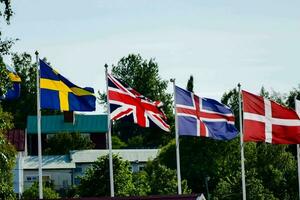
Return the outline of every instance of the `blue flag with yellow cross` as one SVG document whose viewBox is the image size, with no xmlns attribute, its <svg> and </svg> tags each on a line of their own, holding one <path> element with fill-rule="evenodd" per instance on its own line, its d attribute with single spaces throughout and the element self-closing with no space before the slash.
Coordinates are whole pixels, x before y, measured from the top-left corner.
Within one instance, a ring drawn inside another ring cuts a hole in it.
<svg viewBox="0 0 300 200">
<path fill-rule="evenodd" d="M 12 87 L 8 88 L 6 93 L 2 96 L 0 98 L 2 100 L 15 100 L 19 98 L 20 97 L 21 89 L 21 79 L 13 68 L 8 65 L 6 65 L 6 70 L 7 68 L 9 78 L 12 83 Z"/>
<path fill-rule="evenodd" d="M 93 88 L 85 87 L 87 88 L 82 88 L 75 85 L 53 69 L 46 63 L 42 60 L 40 60 L 40 89 L 41 109 L 50 109 L 64 111 L 95 111 L 95 103 L 96 99 Z"/>
</svg>

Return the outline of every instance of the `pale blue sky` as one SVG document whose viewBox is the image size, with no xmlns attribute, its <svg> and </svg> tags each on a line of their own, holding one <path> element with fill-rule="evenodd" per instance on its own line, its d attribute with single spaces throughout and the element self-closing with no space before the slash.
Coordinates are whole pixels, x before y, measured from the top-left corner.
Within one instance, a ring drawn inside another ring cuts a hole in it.
<svg viewBox="0 0 300 200">
<path fill-rule="evenodd" d="M 4 29 L 4 35 L 20 39 L 12 49 L 20 53 L 25 51 L 34 55 L 34 50 L 39 50 L 41 56 L 46 57 L 58 71 L 72 81 L 80 86 L 91 86 L 102 91 L 105 89 L 104 70 L 103 64 L 116 64 L 121 57 L 126 56 L 130 53 L 140 53 L 142 57 L 148 59 L 154 57 L 159 64 L 161 77 L 166 80 L 175 76 L 178 86 L 185 87 L 190 74 L 194 75 L 195 83 L 195 92 L 201 96 L 219 99 L 223 93 L 235 87 L 238 82 L 242 83 L 243 88 L 255 93 L 264 85 L 268 89 L 273 89 L 280 92 L 287 92 L 300 83 L 300 18 L 300 2 L 295 0 L 253 0 L 249 1 L 233 0 L 114 0 L 107 1 L 98 0 L 16 0 L 12 2 L 15 14 L 10 25 Z"/>
</svg>

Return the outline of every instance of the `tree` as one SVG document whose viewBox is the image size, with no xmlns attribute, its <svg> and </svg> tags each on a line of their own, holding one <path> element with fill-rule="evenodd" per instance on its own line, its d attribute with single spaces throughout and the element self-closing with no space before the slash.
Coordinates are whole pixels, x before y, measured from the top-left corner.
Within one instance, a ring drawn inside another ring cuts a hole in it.
<svg viewBox="0 0 300 200">
<path fill-rule="evenodd" d="M 109 196 L 110 192 L 109 165 L 109 160 L 108 155 L 99 158 L 96 162 L 92 164 L 91 168 L 88 169 L 83 177 L 80 177 L 80 184 L 78 187 L 78 194 L 82 197 L 87 197 L 94 196 L 98 197 L 103 196 Z M 134 186 L 132 182 L 132 173 L 129 168 L 130 165 L 128 161 L 123 161 L 118 155 L 113 155 L 114 180 L 115 192 L 115 196 L 128 196 L 134 192 Z"/>
<path fill-rule="evenodd" d="M 180 148 L 182 177 L 186 179 L 189 187 L 196 193 L 206 191 L 205 184 L 205 177 L 210 177 L 208 184 L 213 199 L 241 199 L 242 194 L 241 179 L 239 137 L 230 141 L 216 141 L 205 138 L 180 137 Z M 290 151 L 288 145 L 275 145 L 260 143 L 245 143 L 245 159 L 247 194 L 247 199 L 297 199 L 297 183 L 296 160 Z M 172 169 L 176 169 L 176 163 L 175 142 L 173 139 L 169 144 L 162 148 L 157 159 L 158 162 Z M 238 90 L 235 88 L 223 94 L 222 102 L 231 107 L 236 117 L 236 125 L 239 130 L 238 121 L 239 117 L 238 100 Z M 270 93 L 262 88 L 262 94 L 280 103 L 284 103 L 285 96 L 275 92 Z M 299 94 L 294 91 L 290 96 Z"/>
<path fill-rule="evenodd" d="M 91 149 L 94 147 L 94 143 L 87 137 L 82 135 L 79 133 L 58 133 L 49 138 L 45 146 L 44 154 L 49 155 L 60 155 L 67 154 L 72 150 L 78 150 Z"/>
<path fill-rule="evenodd" d="M 0 199 L 8 199 L 6 200 L 14 199 L 15 196 L 13 190 L 13 175 L 12 173 L 15 162 L 15 155 L 16 153 L 14 148 L 7 140 L 5 136 L 7 132 L 7 130 L 11 129 L 13 126 L 12 120 L 12 116 L 8 113 L 3 111 L 0 105 Z"/>
<path fill-rule="evenodd" d="M 9 77 L 8 72 L 4 63 L 2 59 L 2 57 L 0 57 L 0 86 L 1 84 L 0 91 L 0 99 L 5 93 L 6 95 L 7 90 L 12 86 L 12 84 Z"/>
<path fill-rule="evenodd" d="M 10 19 L 13 14 L 13 12 L 11 8 L 11 1 L 9 0 L 1 0 L 0 3 L 2 5 L 0 9 L 0 16 L 4 18 L 4 20 L 8 26 L 9 22 L 10 24 Z M 2 35 L 2 31 L 0 31 L 0 55 L 2 61 L 2 56 L 5 55 L 9 54 L 9 51 L 11 47 L 14 43 L 15 40 L 11 39 L 4 39 L 1 37 Z"/>
<path fill-rule="evenodd" d="M 123 57 L 117 64 L 112 66 L 112 74 L 116 77 L 120 79 L 143 95 L 153 100 L 158 100 L 164 103 L 163 109 L 167 116 L 169 124 L 173 124 L 174 118 L 172 112 L 172 106 L 171 95 L 166 92 L 168 84 L 168 81 L 161 79 L 159 75 L 159 69 L 157 64 L 154 59 L 146 60 L 139 55 L 130 54 L 126 57 Z M 129 123 L 124 120 L 115 122 L 113 129 L 113 133 L 118 134 L 123 141 L 127 142 L 132 137 L 139 135 L 143 136 L 142 144 L 137 146 L 139 146 L 155 148 L 168 143 L 168 142 L 172 136 L 166 133 L 158 128 L 142 128 L 136 125 L 131 122 Z M 137 148 L 134 146 L 127 146 L 131 148 Z"/>
<path fill-rule="evenodd" d="M 191 92 L 195 92 L 193 91 L 194 85 L 194 80 L 192 75 L 190 75 L 190 77 L 187 83 L 187 85 L 186 89 Z"/>
<path fill-rule="evenodd" d="M 25 53 L 19 55 L 15 53 L 12 58 L 13 62 L 13 67 L 15 68 L 16 72 L 20 77 L 22 81 L 21 82 L 21 97 L 16 100 L 12 101 L 7 101 L 1 102 L 6 111 L 12 113 L 14 117 L 15 128 L 25 129 L 26 127 L 27 115 L 36 115 L 36 65 L 32 63 L 32 59 L 30 55 Z"/>
<path fill-rule="evenodd" d="M 32 57 L 27 53 L 18 54 L 14 53 L 12 57 L 13 65 L 17 74 L 21 77 L 21 97 L 13 101 L 3 101 L 2 104 L 5 111 L 13 113 L 15 128 L 25 129 L 26 127 L 27 116 L 32 115 L 36 115 L 37 102 L 36 98 L 36 63 L 32 61 Z M 49 114 L 57 114 L 61 111 L 46 110 L 42 110 L 42 115 Z M 46 57 L 42 60 L 46 61 Z"/>
<path fill-rule="evenodd" d="M 297 88 L 293 88 L 289 93 L 286 99 L 286 105 L 290 108 L 294 109 L 295 107 L 295 98 L 299 100 L 300 100 L 300 83 Z"/>
<path fill-rule="evenodd" d="M 112 135 L 112 148 L 115 149 L 122 149 L 127 147 L 127 144 L 121 140 L 118 136 L 114 135 L 113 137 Z"/>
<path fill-rule="evenodd" d="M 3 60 L 3 56 L 9 54 L 9 51 L 11 47 L 15 40 L 11 39 L 3 39 L 2 35 L 2 31 L 0 29 L 0 97 L 2 97 L 2 95 L 6 93 L 7 89 L 11 86 L 10 80 L 8 76 L 8 72 L 7 71 Z M 11 7 L 11 1 L 9 0 L 1 0 L 0 3 L 1 6 L 0 11 L 0 16 L 3 17 L 7 25 L 10 23 L 10 19 L 13 14 Z"/>
<path fill-rule="evenodd" d="M 39 197 L 38 182 L 34 182 L 32 186 L 24 191 L 23 196 L 22 196 L 24 200 L 38 199 L 37 198 Z M 43 195 L 44 199 L 56 199 L 60 198 L 58 193 L 50 186 L 45 184 L 43 184 Z"/>
<path fill-rule="evenodd" d="M 156 160 L 152 162 L 148 162 L 146 167 L 145 170 L 148 175 L 149 184 L 151 189 L 150 195 L 164 195 L 177 194 L 177 177 L 176 170 L 173 170 L 169 168 L 164 165 L 159 164 Z M 187 182 L 186 180 L 182 180 L 182 193 L 185 194 L 189 194 L 192 192 L 191 191 L 188 187 Z"/>
<path fill-rule="evenodd" d="M 150 194 L 151 194 L 151 187 L 149 181 L 149 177 L 146 171 L 142 170 L 144 171 L 136 172 L 138 173 L 133 173 L 133 179 L 134 189 L 132 193 L 133 196 L 146 196 Z"/>
</svg>

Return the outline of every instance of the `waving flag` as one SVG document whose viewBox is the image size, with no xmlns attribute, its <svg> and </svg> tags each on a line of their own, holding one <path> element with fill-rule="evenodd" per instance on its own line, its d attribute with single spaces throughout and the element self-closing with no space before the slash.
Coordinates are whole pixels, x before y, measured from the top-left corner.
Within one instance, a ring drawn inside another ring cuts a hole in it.
<svg viewBox="0 0 300 200">
<path fill-rule="evenodd" d="M 6 93 L 1 99 L 8 100 L 14 100 L 20 97 L 21 84 L 21 80 L 19 76 L 17 74 L 14 69 L 7 65 L 6 64 L 7 71 L 8 69 L 9 74 L 8 74 L 10 79 L 12 83 L 12 88 L 9 88 Z"/>
<path fill-rule="evenodd" d="M 221 140 L 229 140 L 237 136 L 238 132 L 234 125 L 234 116 L 231 110 L 226 106 L 222 104 L 215 100 L 207 98 L 201 98 L 190 92 L 179 87 L 175 86 L 175 96 L 176 108 L 178 120 L 178 131 L 179 135 L 201 136 Z"/>
<path fill-rule="evenodd" d="M 112 76 L 113 75 L 108 74 L 108 97 L 110 105 L 111 115 L 111 120 L 117 120 L 125 117 L 130 119 L 135 123 L 142 127 L 150 127 L 155 125 L 164 130 L 165 131 L 169 131 L 170 127 L 165 121 L 166 117 L 162 111 L 159 107 L 162 106 L 162 103 L 157 101 L 152 101 L 126 85 L 119 80 Z"/>
<path fill-rule="evenodd" d="M 83 88 L 79 87 L 72 83 L 64 77 L 54 70 L 46 63 L 40 59 L 40 77 L 41 99 L 41 108 L 51 109 L 65 111 L 95 111 L 95 103 L 96 99 L 94 95 L 94 90 L 91 88 Z"/>
<path fill-rule="evenodd" d="M 293 110 L 282 106 L 274 102 L 260 96 L 255 95 L 245 91 L 242 91 L 243 99 L 244 125 L 244 141 L 263 141 L 268 143 L 281 144 L 300 144 L 300 119 L 297 113 Z"/>
</svg>

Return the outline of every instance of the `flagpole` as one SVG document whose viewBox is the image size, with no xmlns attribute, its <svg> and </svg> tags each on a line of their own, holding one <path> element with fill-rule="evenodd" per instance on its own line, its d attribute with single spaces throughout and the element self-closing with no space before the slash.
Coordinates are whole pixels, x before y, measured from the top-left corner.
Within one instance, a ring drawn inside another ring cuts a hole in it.
<svg viewBox="0 0 300 200">
<path fill-rule="evenodd" d="M 110 110 L 109 98 L 108 91 L 108 66 L 109 65 L 105 64 L 106 83 L 107 99 L 107 115 L 108 121 L 107 119 L 108 133 L 108 137 L 109 155 L 109 163 L 110 181 L 110 187 L 111 197 L 114 197 L 114 183 L 113 170 L 113 166 L 112 149 L 112 144 L 111 131 L 111 127 Z"/>
<path fill-rule="evenodd" d="M 242 179 L 242 186 L 243 200 L 246 200 L 246 191 L 245 176 L 244 155 L 244 150 L 243 135 L 243 131 L 242 114 L 241 90 L 241 85 L 239 82 L 238 86 L 239 100 L 239 115 L 240 133 L 240 139 L 241 157 L 241 161 Z"/>
<path fill-rule="evenodd" d="M 299 200 L 300 198 L 300 147 L 298 143 L 297 145 L 297 159 L 298 175 L 298 190 Z M 296 95 L 294 99 L 295 105 L 295 109 L 296 113 L 300 116 L 299 109 L 300 111 L 299 105 L 297 103 L 297 98 Z"/>
<path fill-rule="evenodd" d="M 175 79 L 173 79 L 169 80 L 173 83 L 174 95 L 174 104 L 175 122 L 175 130 L 176 148 L 176 154 L 177 170 L 178 192 L 179 196 L 180 195 L 182 194 L 181 179 L 180 161 L 179 141 L 178 128 L 177 112 L 176 107 L 176 96 L 175 98 L 176 92 L 175 83 Z"/>
<path fill-rule="evenodd" d="M 36 75 L 37 79 L 36 83 L 37 87 L 37 124 L 38 142 L 38 167 L 39 185 L 39 199 L 43 199 L 43 191 L 42 172 L 42 153 L 41 134 L 41 118 L 40 99 L 40 77 L 39 59 L 39 55 L 38 51 L 35 52 L 36 58 Z"/>
</svg>

